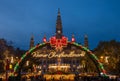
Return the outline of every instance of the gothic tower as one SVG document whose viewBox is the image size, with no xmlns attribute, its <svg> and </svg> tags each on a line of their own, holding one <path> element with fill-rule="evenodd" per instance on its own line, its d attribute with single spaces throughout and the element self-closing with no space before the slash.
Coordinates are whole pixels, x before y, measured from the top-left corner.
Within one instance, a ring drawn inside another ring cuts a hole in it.
<svg viewBox="0 0 120 81">
<path fill-rule="evenodd" d="M 60 12 L 60 9 L 58 9 L 58 13 L 56 23 L 56 37 L 57 39 L 61 39 L 62 37 L 62 24 Z"/>
<path fill-rule="evenodd" d="M 86 34 L 84 37 L 84 46 L 88 48 L 89 48 L 88 40 L 88 36 Z"/>
<path fill-rule="evenodd" d="M 30 48 L 34 47 L 34 36 L 32 34 L 30 41 Z"/>
</svg>

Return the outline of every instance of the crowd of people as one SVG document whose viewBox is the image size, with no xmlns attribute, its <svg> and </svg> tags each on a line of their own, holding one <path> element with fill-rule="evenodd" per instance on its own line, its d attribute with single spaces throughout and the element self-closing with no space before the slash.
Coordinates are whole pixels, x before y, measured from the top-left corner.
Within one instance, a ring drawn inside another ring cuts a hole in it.
<svg viewBox="0 0 120 81">
<path fill-rule="evenodd" d="M 120 77 L 113 78 L 107 77 L 95 76 L 89 76 L 91 77 L 86 76 L 82 77 L 78 76 L 75 76 L 74 79 L 74 81 L 120 81 Z"/>
<path fill-rule="evenodd" d="M 82 76 L 82 77 L 78 75 L 79 76 L 75 76 L 74 79 L 74 81 L 120 81 L 120 77 L 112 78 L 107 77 L 95 76 Z M 47 81 L 42 75 L 37 75 L 39 76 L 30 76 L 29 78 L 27 77 L 23 77 L 21 78 L 17 76 L 18 77 L 10 77 L 9 76 L 8 81 Z M 65 79 L 64 77 L 60 77 L 59 80 L 56 80 L 53 76 L 49 81 L 72 81 L 69 79 Z"/>
</svg>

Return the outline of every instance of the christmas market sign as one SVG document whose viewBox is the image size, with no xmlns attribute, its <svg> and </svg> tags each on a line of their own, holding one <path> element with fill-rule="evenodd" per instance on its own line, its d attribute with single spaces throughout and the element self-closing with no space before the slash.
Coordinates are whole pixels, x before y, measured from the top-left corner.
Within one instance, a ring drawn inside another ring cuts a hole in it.
<svg viewBox="0 0 120 81">
<path fill-rule="evenodd" d="M 73 52 L 68 53 L 70 54 L 65 54 L 64 52 L 57 54 L 59 53 L 53 52 L 52 52 L 48 54 L 42 54 L 38 51 L 32 53 L 33 57 L 41 57 L 39 58 L 43 57 L 46 58 L 46 57 L 50 58 L 57 57 L 81 57 L 85 56 L 85 52 L 83 51 L 82 50 L 80 54 L 76 54 Z"/>
</svg>

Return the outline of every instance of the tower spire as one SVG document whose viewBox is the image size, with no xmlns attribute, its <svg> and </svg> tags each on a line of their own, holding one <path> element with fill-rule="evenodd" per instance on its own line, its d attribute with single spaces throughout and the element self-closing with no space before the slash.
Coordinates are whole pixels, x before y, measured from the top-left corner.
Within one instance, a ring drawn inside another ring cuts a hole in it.
<svg viewBox="0 0 120 81">
<path fill-rule="evenodd" d="M 88 48 L 89 48 L 88 40 L 88 36 L 86 35 L 84 35 L 84 46 Z"/>
<path fill-rule="evenodd" d="M 58 8 L 58 15 L 60 15 L 60 8 Z"/>
<path fill-rule="evenodd" d="M 33 33 L 30 40 L 30 48 L 34 47 L 34 38 Z"/>
<path fill-rule="evenodd" d="M 58 13 L 56 23 L 56 37 L 57 39 L 61 39 L 62 37 L 62 24 L 60 12 L 60 8 L 58 8 Z"/>
</svg>

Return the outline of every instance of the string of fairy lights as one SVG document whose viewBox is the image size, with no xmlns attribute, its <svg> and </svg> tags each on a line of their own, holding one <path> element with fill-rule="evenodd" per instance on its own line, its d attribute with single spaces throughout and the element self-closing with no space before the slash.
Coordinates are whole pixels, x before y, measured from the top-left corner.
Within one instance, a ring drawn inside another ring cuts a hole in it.
<svg viewBox="0 0 120 81">
<path fill-rule="evenodd" d="M 95 59 L 98 64 L 98 66 L 100 70 L 103 74 L 103 76 L 108 76 L 106 75 L 106 71 L 103 66 L 103 65 L 95 55 L 96 54 L 91 53 L 93 52 L 91 51 L 87 48 L 77 43 L 73 42 L 67 42 L 74 45 L 78 47 L 81 47 L 79 48 L 87 52 L 87 54 L 91 54 L 89 55 L 94 59 Z M 14 68 L 13 75 L 14 75 L 19 67 L 20 63 L 25 59 L 25 56 L 26 58 L 28 54 L 32 54 L 32 52 L 36 49 L 45 45 L 50 42 L 43 42 L 45 43 L 38 44 L 34 47 L 29 50 L 24 54 L 22 56 L 15 66 Z"/>
<path fill-rule="evenodd" d="M 47 43 L 42 43 L 40 44 L 39 44 L 29 50 L 24 54 L 22 56 L 15 66 L 14 69 L 13 74 L 15 74 L 17 70 L 18 69 L 20 64 L 25 57 L 29 54 L 32 54 L 33 51 L 38 48 L 45 45 Z"/>
<path fill-rule="evenodd" d="M 79 44 L 74 42 L 75 43 L 71 43 L 74 45 L 80 47 L 80 49 L 82 49 L 88 53 L 88 55 L 89 53 L 91 57 L 92 55 L 92 58 L 96 60 L 98 64 L 98 66 L 103 74 L 103 76 L 108 76 L 106 75 L 106 71 L 103 66 L 103 65 L 95 55 L 96 54 L 91 53 L 93 52 L 91 51 L 87 48 Z"/>
</svg>

